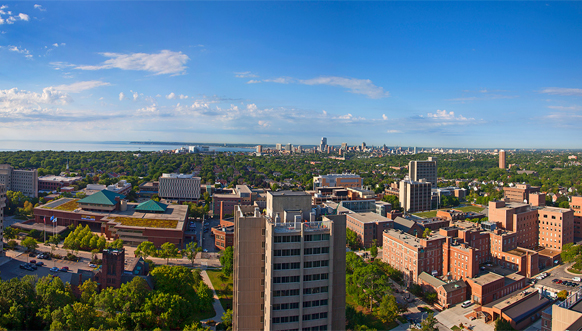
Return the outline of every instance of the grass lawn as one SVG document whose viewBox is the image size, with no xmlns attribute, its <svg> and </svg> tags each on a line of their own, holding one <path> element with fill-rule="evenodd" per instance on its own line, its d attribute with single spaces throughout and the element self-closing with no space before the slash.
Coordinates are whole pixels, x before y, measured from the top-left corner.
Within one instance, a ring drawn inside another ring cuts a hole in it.
<svg viewBox="0 0 582 331">
<path fill-rule="evenodd" d="M 225 279 L 222 274 L 221 270 L 206 270 L 207 273 L 211 281 L 220 300 L 221 304 L 225 310 L 232 309 L 233 287 L 232 275 Z"/>
<path fill-rule="evenodd" d="M 457 326 L 456 325 L 452 327 L 451 330 L 456 331 L 460 331 L 461 329 Z"/>
<path fill-rule="evenodd" d="M 465 212 L 480 212 L 484 210 L 484 208 L 475 206 L 464 206 L 466 207 L 462 207 L 454 208 Z"/>
<path fill-rule="evenodd" d="M 573 273 L 578 274 L 582 274 L 582 271 L 572 268 L 568 268 L 570 269 L 567 269 L 567 271 Z"/>
<path fill-rule="evenodd" d="M 425 218 L 429 218 L 436 217 L 437 211 L 435 210 L 431 211 L 425 212 L 414 213 L 413 215 L 414 215 Z"/>
</svg>

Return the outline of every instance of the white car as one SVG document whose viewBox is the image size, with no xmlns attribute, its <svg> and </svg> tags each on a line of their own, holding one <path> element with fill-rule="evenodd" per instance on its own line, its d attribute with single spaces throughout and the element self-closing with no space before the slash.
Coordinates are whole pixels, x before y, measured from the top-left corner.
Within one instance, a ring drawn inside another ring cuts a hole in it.
<svg viewBox="0 0 582 331">
<path fill-rule="evenodd" d="M 203 252 L 207 253 L 208 251 L 208 249 L 203 249 Z"/>
</svg>

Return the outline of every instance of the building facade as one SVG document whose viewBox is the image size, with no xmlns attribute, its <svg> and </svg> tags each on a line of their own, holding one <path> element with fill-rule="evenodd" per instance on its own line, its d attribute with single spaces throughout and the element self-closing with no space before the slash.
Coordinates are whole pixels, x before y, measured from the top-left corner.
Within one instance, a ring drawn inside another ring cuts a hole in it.
<svg viewBox="0 0 582 331">
<path fill-rule="evenodd" d="M 7 164 L 0 165 L 0 183 L 5 186 L 7 191 L 21 191 L 25 196 L 37 198 L 38 196 L 38 173 L 36 169 L 30 170 L 15 169 L 11 166 Z"/>
<path fill-rule="evenodd" d="M 367 248 L 371 247 L 375 240 L 377 246 L 383 246 L 383 231 L 392 228 L 394 221 L 373 212 L 365 212 L 363 213 L 350 213 L 346 214 L 347 218 L 346 223 L 347 228 L 355 232 L 361 244 Z"/>
<path fill-rule="evenodd" d="M 345 328 L 345 215 L 325 216 L 321 222 L 278 222 L 274 219 L 262 214 L 259 209 L 251 206 L 235 206 L 235 232 L 233 282 L 233 330 L 339 330 Z"/>
<path fill-rule="evenodd" d="M 236 186 L 231 193 L 217 193 L 213 194 L 212 199 L 212 209 L 214 215 L 220 215 L 221 220 L 225 215 L 232 215 L 234 211 L 234 205 L 252 205 L 252 192 L 250 188 L 246 185 L 236 185 Z"/>
<path fill-rule="evenodd" d="M 4 209 L 6 206 L 6 189 L 4 185 L 0 184 L 0 256 L 4 256 L 3 243 L 4 221 Z"/>
<path fill-rule="evenodd" d="M 573 212 L 574 220 L 574 236 L 577 238 L 582 238 L 582 196 L 572 196 L 570 206 Z"/>
<path fill-rule="evenodd" d="M 431 209 L 431 183 L 423 180 L 419 181 L 416 181 L 406 178 L 400 182 L 399 195 L 400 204 L 404 211 L 404 212 L 411 213 L 422 211 L 426 211 Z"/>
<path fill-rule="evenodd" d="M 363 186 L 363 179 L 359 175 L 353 174 L 330 174 L 326 175 L 322 175 L 313 177 L 313 188 L 315 191 L 317 187 L 336 187 L 353 188 L 357 188 L 361 189 Z"/>
<path fill-rule="evenodd" d="M 504 150 L 500 150 L 499 153 L 499 168 L 502 169 L 506 169 L 506 152 Z"/>
<path fill-rule="evenodd" d="M 38 177 L 38 190 L 43 191 L 55 191 L 63 187 L 71 186 L 82 180 L 82 177 L 78 176 L 72 177 L 61 176 L 47 175 L 46 176 Z"/>
<path fill-rule="evenodd" d="M 177 174 L 173 173 L 169 174 L 164 173 L 159 179 L 158 194 L 160 198 L 170 201 L 181 202 L 190 202 L 199 200 L 200 196 L 200 187 L 201 177 L 195 177 L 191 174 Z"/>
<path fill-rule="evenodd" d="M 528 184 L 518 184 L 514 187 L 503 187 L 504 195 L 504 200 L 507 202 L 524 203 L 528 203 L 530 199 L 530 194 L 539 193 L 540 191 L 540 187 L 533 187 Z M 544 202 L 545 204 L 545 199 Z"/>
<path fill-rule="evenodd" d="M 431 187 L 435 189 L 437 188 L 437 174 L 438 166 L 436 157 L 428 157 L 428 160 L 424 161 L 409 161 L 409 178 L 413 181 L 420 181 L 422 178 L 426 181 L 431 183 Z"/>
</svg>

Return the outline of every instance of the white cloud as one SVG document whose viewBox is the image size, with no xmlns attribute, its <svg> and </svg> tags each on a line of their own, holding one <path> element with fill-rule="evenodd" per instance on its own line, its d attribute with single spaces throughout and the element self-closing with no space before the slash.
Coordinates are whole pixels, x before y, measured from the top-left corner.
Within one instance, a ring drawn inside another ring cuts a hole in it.
<svg viewBox="0 0 582 331">
<path fill-rule="evenodd" d="M 383 121 L 384 120 L 388 120 L 388 118 L 384 113 L 382 116 Z"/>
<path fill-rule="evenodd" d="M 249 84 L 254 84 L 261 83 L 261 81 L 259 80 L 250 80 L 246 83 Z"/>
<path fill-rule="evenodd" d="M 300 80 L 299 82 L 303 84 L 310 85 L 323 85 L 338 86 L 343 87 L 349 89 L 349 92 L 357 94 L 362 94 L 374 99 L 388 97 L 389 93 L 384 91 L 384 89 L 373 84 L 372 80 L 366 79 L 359 79 L 339 77 L 320 77 L 316 78 L 307 80 Z"/>
<path fill-rule="evenodd" d="M 31 114 L 42 110 L 41 105 L 65 105 L 72 101 L 68 95 L 59 91 L 52 87 L 48 87 L 43 89 L 42 93 L 38 93 L 29 91 L 21 90 L 15 88 L 4 90 L 0 90 L 0 117 L 4 117 L 11 114 Z"/>
<path fill-rule="evenodd" d="M 453 119 L 463 120 L 467 120 L 466 118 L 461 115 L 460 115 L 456 117 L 453 111 L 447 113 L 447 111 L 445 110 L 437 110 L 435 114 L 431 113 L 427 113 L 427 117 L 431 118 L 440 119 L 452 120 Z"/>
<path fill-rule="evenodd" d="M 82 81 L 67 85 L 60 85 L 55 87 L 55 89 L 63 92 L 78 93 L 87 90 L 102 86 L 108 86 L 112 85 L 110 83 L 97 80 L 92 80 L 94 81 Z"/>
<path fill-rule="evenodd" d="M 21 20 L 25 21 L 29 21 L 29 15 L 21 13 L 18 14 L 20 15 L 18 15 Z"/>
<path fill-rule="evenodd" d="M 173 99 L 177 98 L 176 97 L 175 93 L 173 92 L 168 95 L 166 95 L 166 98 L 170 100 Z"/>
<path fill-rule="evenodd" d="M 118 68 L 124 70 L 133 70 L 153 72 L 155 75 L 166 74 L 182 74 L 186 69 L 185 63 L 189 60 L 189 57 L 181 52 L 174 52 L 167 50 L 163 50 L 158 54 L 136 53 L 127 54 L 113 53 L 100 53 L 109 59 L 98 65 L 79 65 L 74 68 L 84 70 L 94 70 Z"/>
<path fill-rule="evenodd" d="M 391 129 L 386 131 L 388 133 L 402 133 L 402 131 L 398 130 Z"/>
<path fill-rule="evenodd" d="M 179 97 L 181 99 L 188 99 L 188 96 L 184 95 L 181 94 Z"/>
<path fill-rule="evenodd" d="M 17 46 L 10 45 L 8 46 L 0 46 L 0 49 L 5 48 L 6 48 L 10 51 L 22 54 L 27 58 L 31 58 L 34 56 L 30 54 L 29 50 L 22 48 L 17 47 Z"/>
<path fill-rule="evenodd" d="M 235 77 L 240 78 L 253 78 L 258 77 L 257 75 L 253 74 L 249 71 L 245 71 L 247 72 L 235 72 Z"/>
<path fill-rule="evenodd" d="M 124 93 L 122 92 L 120 92 L 119 96 L 119 100 L 121 101 L 125 99 L 126 99 L 126 97 Z"/>
<path fill-rule="evenodd" d="M 260 120 L 259 119 L 258 124 L 259 126 L 264 127 L 269 127 L 270 125 L 270 123 L 268 121 Z"/>
<path fill-rule="evenodd" d="M 582 96 L 582 89 L 578 88 L 566 88 L 552 87 L 548 87 L 550 88 L 546 88 L 539 92 L 542 93 L 555 95 L 574 96 Z"/>
<path fill-rule="evenodd" d="M 264 79 L 263 82 L 270 82 L 277 83 L 286 84 L 290 83 L 294 81 L 294 79 L 289 77 L 278 77 L 280 78 L 268 79 Z"/>
<path fill-rule="evenodd" d="M 138 97 L 139 96 L 137 92 L 133 92 L 133 100 L 136 101 L 137 101 Z"/>
<path fill-rule="evenodd" d="M 548 106 L 548 108 L 553 109 L 559 110 L 572 111 L 582 110 L 582 107 L 580 106 Z"/>
<path fill-rule="evenodd" d="M 55 70 L 61 70 L 67 68 L 74 67 L 75 65 L 64 62 L 50 62 L 49 64 L 54 67 Z"/>
<path fill-rule="evenodd" d="M 35 3 L 34 8 L 39 10 L 42 11 L 46 11 L 46 9 L 42 8 L 42 6 L 38 4 L 36 4 Z"/>
</svg>

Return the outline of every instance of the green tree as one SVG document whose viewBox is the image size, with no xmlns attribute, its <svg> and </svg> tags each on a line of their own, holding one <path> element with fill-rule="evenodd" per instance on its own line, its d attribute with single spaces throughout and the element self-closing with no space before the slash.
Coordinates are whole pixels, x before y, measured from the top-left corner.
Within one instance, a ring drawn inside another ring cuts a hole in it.
<svg viewBox="0 0 582 331">
<path fill-rule="evenodd" d="M 438 331 L 438 329 L 436 325 L 437 321 L 435 317 L 434 318 L 434 314 L 431 310 L 431 312 L 429 312 L 427 317 L 421 322 L 421 331 Z"/>
<path fill-rule="evenodd" d="M 161 292 L 155 292 L 150 298 L 146 299 L 144 306 L 144 311 L 146 315 L 147 324 L 146 327 L 151 328 L 158 327 L 164 330 L 182 328 L 187 320 L 189 313 L 187 309 L 188 305 L 184 298 L 179 296 Z"/>
<path fill-rule="evenodd" d="M 233 271 L 233 247 L 231 246 L 226 248 L 223 252 L 220 257 L 220 262 L 223 267 L 222 269 L 222 273 L 227 277 L 231 275 Z"/>
<path fill-rule="evenodd" d="M 575 245 L 572 243 L 568 243 L 563 246 L 560 254 L 563 261 L 567 263 L 572 261 L 580 254 L 580 250 L 581 246 L 579 245 Z"/>
<path fill-rule="evenodd" d="M 382 197 L 382 201 L 390 203 L 392 207 L 392 210 L 399 211 L 403 210 L 402 209 L 400 206 L 400 203 L 398 197 L 394 195 L 385 195 Z"/>
<path fill-rule="evenodd" d="M 222 318 L 222 322 L 225 327 L 227 331 L 232 330 L 232 316 L 233 312 L 231 309 L 227 309 L 223 314 Z"/>
<path fill-rule="evenodd" d="M 148 241 L 144 241 L 138 245 L 135 251 L 135 255 L 141 257 L 145 260 L 149 257 L 154 255 L 156 253 L 156 249 L 154 244 L 152 242 Z"/>
<path fill-rule="evenodd" d="M 564 300 L 568 297 L 568 291 L 564 290 L 561 290 L 557 295 L 558 299 L 563 301 Z"/>
<path fill-rule="evenodd" d="M 167 264 L 169 263 L 169 259 L 172 258 L 177 257 L 179 254 L 177 247 L 172 243 L 167 242 L 163 244 L 162 245 L 158 255 L 161 257 L 166 259 Z"/>
<path fill-rule="evenodd" d="M 183 255 L 191 261 L 193 268 L 197 254 L 203 250 L 199 247 L 197 247 L 197 243 L 195 242 L 191 242 L 186 245 L 186 247 L 182 252 Z"/>
<path fill-rule="evenodd" d="M 502 318 L 499 318 L 495 320 L 495 326 L 494 330 L 497 331 L 516 331 L 511 325 L 509 322 Z"/>
<path fill-rule="evenodd" d="M 390 323 L 394 321 L 399 314 L 399 308 L 396 299 L 393 295 L 387 295 L 382 298 L 379 307 L 376 313 L 379 319 L 384 323 Z"/>
<path fill-rule="evenodd" d="M 123 240 L 119 239 L 116 239 L 108 245 L 108 248 L 111 249 L 123 249 L 124 244 Z"/>
<path fill-rule="evenodd" d="M 37 242 L 34 238 L 30 237 L 28 237 L 23 240 L 22 239 L 21 245 L 27 248 L 27 251 L 34 251 L 38 247 L 38 243 Z"/>
<path fill-rule="evenodd" d="M 374 238 L 373 243 L 370 249 L 370 255 L 375 259 L 377 257 L 378 253 L 378 249 L 376 245 L 376 241 Z"/>
<path fill-rule="evenodd" d="M 55 330 L 75 330 L 88 331 L 94 324 L 97 314 L 95 308 L 89 305 L 78 302 L 71 305 L 68 305 L 62 308 L 52 312 L 52 322 L 50 328 L 51 331 Z"/>
<path fill-rule="evenodd" d="M 98 288 L 98 284 L 95 282 L 89 279 L 84 282 L 79 286 L 79 290 L 81 291 L 81 296 L 80 301 L 85 304 L 88 304 L 92 306 L 94 305 L 94 301 Z"/>
<path fill-rule="evenodd" d="M 428 238 L 431 234 L 431 230 L 429 228 L 425 228 L 422 235 L 422 238 Z"/>
<path fill-rule="evenodd" d="M 100 236 L 97 242 L 97 247 L 101 252 L 104 248 L 105 249 L 107 243 L 105 238 L 104 236 Z"/>
<path fill-rule="evenodd" d="M 56 310 L 65 306 L 71 304 L 75 301 L 72 291 L 70 291 L 70 287 L 65 286 L 65 285 L 59 277 L 46 276 L 39 279 L 35 287 L 37 297 L 39 301 L 39 311 L 37 314 L 43 321 L 46 326 L 50 325 L 52 321 L 51 313 Z"/>
<path fill-rule="evenodd" d="M 18 230 L 14 228 L 10 227 L 6 227 L 4 231 L 4 238 L 9 239 L 16 239 L 16 238 L 18 234 Z"/>
<path fill-rule="evenodd" d="M 347 244 L 350 248 L 352 250 L 357 250 L 361 247 L 361 243 L 356 232 L 348 228 L 346 230 L 346 238 Z"/>
<path fill-rule="evenodd" d="M 371 263 L 357 269 L 351 274 L 346 276 L 346 292 L 355 298 L 356 302 L 361 305 L 367 305 L 370 307 L 370 311 L 373 311 L 373 303 L 379 301 L 385 294 L 391 290 L 389 286 L 388 278 L 382 269 L 375 263 Z"/>
</svg>

